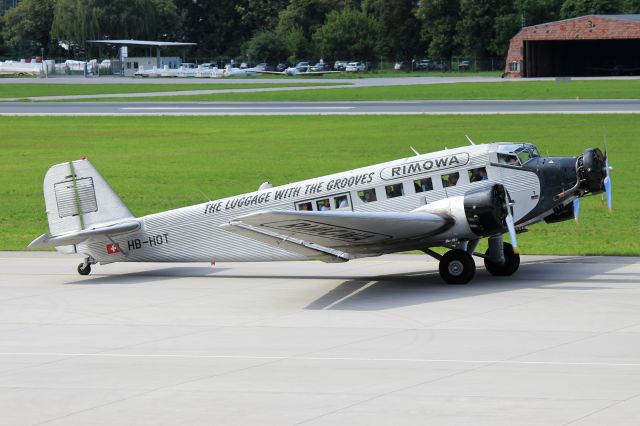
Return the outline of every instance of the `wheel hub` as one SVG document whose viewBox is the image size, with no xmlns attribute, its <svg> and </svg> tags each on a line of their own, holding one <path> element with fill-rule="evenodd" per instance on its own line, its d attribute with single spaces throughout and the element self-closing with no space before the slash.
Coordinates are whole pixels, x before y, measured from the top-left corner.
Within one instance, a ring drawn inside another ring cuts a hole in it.
<svg viewBox="0 0 640 426">
<path fill-rule="evenodd" d="M 462 273 L 464 269 L 462 262 L 458 260 L 453 260 L 455 261 L 450 262 L 448 266 L 448 271 L 451 275 L 456 276 L 460 276 Z"/>
</svg>

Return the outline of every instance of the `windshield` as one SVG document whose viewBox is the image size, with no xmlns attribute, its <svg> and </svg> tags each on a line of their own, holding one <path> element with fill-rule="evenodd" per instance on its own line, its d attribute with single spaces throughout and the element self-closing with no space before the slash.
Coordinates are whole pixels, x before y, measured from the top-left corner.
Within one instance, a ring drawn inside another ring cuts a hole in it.
<svg viewBox="0 0 640 426">
<path fill-rule="evenodd" d="M 522 165 L 534 158 L 540 157 L 539 151 L 535 145 L 528 143 L 520 143 L 516 144 L 503 144 L 498 147 L 498 159 L 505 163 L 513 165 Z"/>
</svg>

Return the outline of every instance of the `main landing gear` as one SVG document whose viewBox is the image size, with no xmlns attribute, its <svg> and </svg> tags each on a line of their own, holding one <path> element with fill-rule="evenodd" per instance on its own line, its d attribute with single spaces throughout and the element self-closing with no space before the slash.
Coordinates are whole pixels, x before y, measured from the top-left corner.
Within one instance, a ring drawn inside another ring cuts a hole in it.
<svg viewBox="0 0 640 426">
<path fill-rule="evenodd" d="M 476 268 L 475 263 L 471 255 L 465 251 L 456 249 L 447 252 L 441 257 L 439 265 L 439 271 L 442 278 L 449 284 L 466 284 L 474 277 Z"/>
<path fill-rule="evenodd" d="M 79 264 L 77 268 L 78 273 L 81 275 L 85 276 L 90 274 L 91 270 L 91 265 L 96 263 L 95 259 L 91 257 L 86 257 L 88 258 L 85 258 L 84 262 Z"/>
<path fill-rule="evenodd" d="M 512 245 L 502 240 L 502 236 L 489 238 L 489 247 L 484 254 L 474 252 L 477 241 L 464 244 L 459 248 L 453 249 L 441 255 L 429 249 L 424 250 L 426 253 L 439 260 L 439 271 L 442 278 L 447 284 L 466 284 L 472 280 L 475 274 L 476 266 L 472 254 L 484 258 L 484 263 L 487 270 L 491 275 L 498 276 L 509 276 L 514 274 L 518 270 L 520 263 L 520 258 L 519 254 L 514 252 Z"/>
</svg>

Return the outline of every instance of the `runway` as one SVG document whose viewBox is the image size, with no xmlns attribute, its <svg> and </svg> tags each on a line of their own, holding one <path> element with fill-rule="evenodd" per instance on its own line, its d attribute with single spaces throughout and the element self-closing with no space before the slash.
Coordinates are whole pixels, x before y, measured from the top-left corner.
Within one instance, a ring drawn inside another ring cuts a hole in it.
<svg viewBox="0 0 640 426">
<path fill-rule="evenodd" d="M 94 267 L 91 275 L 83 278 L 74 272 L 79 259 L 51 253 L 18 253 L 0 252 L 0 399 L 1 425 L 108 425 L 125 422 L 138 425 L 212 424 L 311 425 L 467 424 L 478 425 L 571 425 L 636 424 L 640 413 L 640 258 L 524 256 L 520 270 L 513 278 L 492 278 L 480 265 L 474 282 L 466 286 L 445 286 L 437 276 L 437 263 L 426 256 L 398 255 L 352 261 L 344 264 L 301 263 L 185 264 L 116 264 Z"/>
<path fill-rule="evenodd" d="M 453 101 L 390 101 L 368 102 L 169 102 L 6 102 L 0 102 L 0 115 L 37 115 L 61 116 L 68 115 L 108 115 L 260 115 L 286 115 L 309 114 L 323 115 L 410 114 L 567 114 L 593 114 L 640 113 L 640 100 L 516 100 L 484 101 L 457 100 Z"/>
</svg>

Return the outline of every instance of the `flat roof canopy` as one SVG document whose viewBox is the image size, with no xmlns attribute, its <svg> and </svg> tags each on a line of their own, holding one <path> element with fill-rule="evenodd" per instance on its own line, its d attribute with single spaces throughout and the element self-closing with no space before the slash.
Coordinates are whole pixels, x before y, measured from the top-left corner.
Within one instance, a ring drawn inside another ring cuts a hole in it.
<svg viewBox="0 0 640 426">
<path fill-rule="evenodd" d="M 140 40 L 87 40 L 87 42 L 92 43 L 102 44 L 117 45 L 136 46 L 157 47 L 181 47 L 192 46 L 197 45 L 197 43 L 181 42 L 150 41 Z"/>
</svg>

